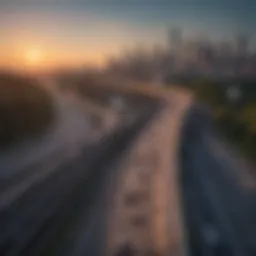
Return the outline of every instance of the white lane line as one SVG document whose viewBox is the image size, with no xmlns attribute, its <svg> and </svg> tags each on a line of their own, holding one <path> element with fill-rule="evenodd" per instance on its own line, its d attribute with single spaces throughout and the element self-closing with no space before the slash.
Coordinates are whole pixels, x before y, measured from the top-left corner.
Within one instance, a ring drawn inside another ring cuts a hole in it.
<svg viewBox="0 0 256 256">
<path fill-rule="evenodd" d="M 224 148 L 218 140 L 213 138 L 208 135 L 207 134 L 204 138 L 205 143 L 208 147 L 209 148 L 209 152 L 215 157 L 215 159 L 225 170 L 230 175 L 235 178 L 240 185 L 249 189 L 255 189 L 256 187 L 256 181 L 255 179 L 247 168 L 247 167 L 242 165 L 238 158 L 232 158 L 229 153 L 227 149 Z"/>
<path fill-rule="evenodd" d="M 56 171 L 60 165 L 66 162 L 68 157 L 64 157 L 57 159 L 53 160 L 50 164 L 48 163 L 42 166 L 37 170 L 36 170 L 34 174 L 30 176 L 25 180 L 20 183 L 16 186 L 12 186 L 10 189 L 6 190 L 1 194 L 0 199 L 0 210 L 3 208 L 7 207 L 20 197 L 29 189 L 34 185 L 44 180 Z M 69 155 L 68 159 L 70 159 Z"/>
</svg>

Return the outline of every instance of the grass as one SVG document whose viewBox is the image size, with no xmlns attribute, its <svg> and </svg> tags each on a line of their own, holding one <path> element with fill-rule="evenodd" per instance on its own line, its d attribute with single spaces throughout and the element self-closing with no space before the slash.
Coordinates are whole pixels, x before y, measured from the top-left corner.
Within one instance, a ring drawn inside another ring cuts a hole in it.
<svg viewBox="0 0 256 256">
<path fill-rule="evenodd" d="M 26 138 L 36 135 L 44 130 L 51 122 L 54 117 L 52 99 L 44 89 L 40 87 L 35 79 L 10 73 L 2 72 L 0 74 L 0 146 L 1 148 L 10 146 Z"/>
<path fill-rule="evenodd" d="M 226 96 L 226 91 L 227 85 L 234 84 L 229 81 L 211 81 L 197 80 L 186 84 L 185 86 L 193 91 L 198 101 L 210 106 L 212 110 L 214 119 L 220 131 L 230 142 L 236 146 L 239 151 L 255 163 L 256 163 L 256 121 L 255 117 L 256 109 L 256 80 L 245 79 L 234 83 L 240 85 L 241 97 L 237 102 L 231 102 Z"/>
</svg>

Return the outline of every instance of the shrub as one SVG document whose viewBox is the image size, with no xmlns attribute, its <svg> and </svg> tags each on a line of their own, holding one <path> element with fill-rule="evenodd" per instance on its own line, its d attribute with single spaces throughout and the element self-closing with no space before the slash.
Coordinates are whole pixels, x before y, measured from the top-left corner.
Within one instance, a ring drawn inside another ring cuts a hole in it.
<svg viewBox="0 0 256 256">
<path fill-rule="evenodd" d="M 53 118 L 53 106 L 51 97 L 43 88 L 39 86 L 38 82 L 34 79 L 14 74 L 6 73 L 0 73 L 0 146 L 3 147 L 8 146 L 16 142 L 29 136 L 32 136 L 43 131 L 50 123 Z"/>
</svg>

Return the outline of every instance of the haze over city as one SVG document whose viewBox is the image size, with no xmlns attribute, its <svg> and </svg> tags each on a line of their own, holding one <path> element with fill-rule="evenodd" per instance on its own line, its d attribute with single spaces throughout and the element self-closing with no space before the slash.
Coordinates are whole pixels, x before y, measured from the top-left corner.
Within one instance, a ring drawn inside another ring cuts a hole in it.
<svg viewBox="0 0 256 256">
<path fill-rule="evenodd" d="M 82 65 L 103 66 L 110 55 L 118 55 L 124 49 L 138 45 L 149 47 L 156 45 L 167 45 L 167 32 L 170 27 L 177 27 L 182 28 L 184 36 L 193 37 L 203 36 L 212 40 L 231 40 L 237 34 L 242 33 L 248 35 L 252 35 L 256 24 L 253 10 L 256 6 L 255 1 L 202 1 L 198 0 L 192 1 L 185 0 L 181 1 L 144 1 L 146 0 L 120 2 L 112 1 L 105 2 L 97 1 L 52 1 L 10 1 L 0 2 L 0 31 L 1 35 L 0 50 L 0 65 L 4 67 L 27 70 L 63 67 L 77 67 Z M 250 48 L 255 48 L 255 40 L 252 36 L 250 41 Z"/>
</svg>

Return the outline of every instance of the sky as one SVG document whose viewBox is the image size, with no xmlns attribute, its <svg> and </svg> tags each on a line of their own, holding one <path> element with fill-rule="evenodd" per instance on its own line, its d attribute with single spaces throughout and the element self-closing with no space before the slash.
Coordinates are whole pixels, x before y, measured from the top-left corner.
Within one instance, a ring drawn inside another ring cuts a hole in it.
<svg viewBox="0 0 256 256">
<path fill-rule="evenodd" d="M 205 0 L 135 0 L 126 1 L 108 0 L 103 1 L 95 0 L 75 0 L 71 1 L 59 0 L 1 0 L 0 5 L 0 66 L 20 67 L 29 69 L 65 66 L 88 65 L 102 65 L 109 56 L 117 54 L 124 49 L 137 45 L 150 46 L 156 44 L 164 44 L 167 40 L 167 29 L 171 27 L 180 27 L 187 37 L 203 34 L 214 40 L 229 39 L 238 33 L 246 33 L 253 36 L 256 26 L 256 0 L 217 0 L 213 1 Z M 252 45 L 256 43 L 252 40 Z"/>
</svg>

